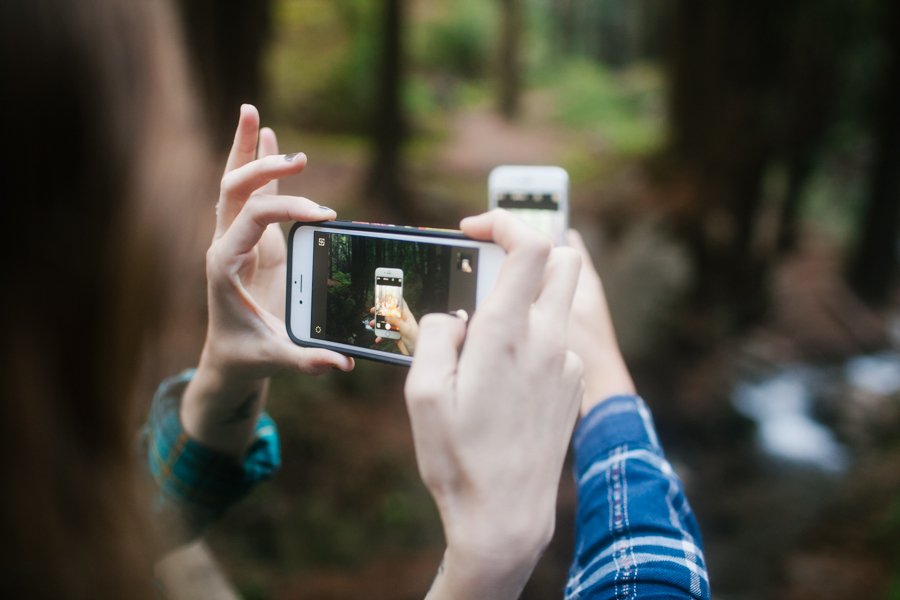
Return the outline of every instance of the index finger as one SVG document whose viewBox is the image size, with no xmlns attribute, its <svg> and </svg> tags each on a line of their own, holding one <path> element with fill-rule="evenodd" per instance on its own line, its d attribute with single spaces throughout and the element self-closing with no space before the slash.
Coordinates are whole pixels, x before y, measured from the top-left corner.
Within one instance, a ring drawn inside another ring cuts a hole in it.
<svg viewBox="0 0 900 600">
<path fill-rule="evenodd" d="M 459 356 L 459 349 L 465 337 L 466 328 L 462 320 L 445 315 L 431 314 L 423 317 L 420 327 L 420 334 L 413 363 L 407 376 L 404 391 L 410 410 L 410 416 L 414 423 L 422 406 L 445 406 L 452 401 Z"/>
<path fill-rule="evenodd" d="M 555 324 L 554 335 L 558 334 L 560 330 L 560 323 L 564 333 L 567 324 L 581 268 L 581 258 L 577 250 L 567 247 L 559 247 L 553 249 L 547 262 L 545 279 L 534 305 L 536 312 Z"/>
<path fill-rule="evenodd" d="M 252 161 L 256 158 L 256 153 L 260 119 L 258 111 L 255 106 L 248 104 L 241 105 L 239 121 L 230 153 L 226 165 L 225 174 Z"/>
<path fill-rule="evenodd" d="M 484 240 L 493 240 L 507 252 L 494 289 L 486 302 L 496 302 L 504 306 L 505 310 L 526 314 L 528 310 L 536 298 L 544 276 L 544 268 L 552 247 L 551 241 L 503 209 L 496 209 L 487 213 L 461 220 L 460 226 L 463 231 L 472 238 Z"/>
</svg>

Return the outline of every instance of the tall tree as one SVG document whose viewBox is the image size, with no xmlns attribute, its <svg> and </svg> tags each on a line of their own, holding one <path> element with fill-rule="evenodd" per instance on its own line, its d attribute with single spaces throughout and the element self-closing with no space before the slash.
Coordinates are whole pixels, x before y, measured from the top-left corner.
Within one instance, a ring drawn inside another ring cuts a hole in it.
<svg viewBox="0 0 900 600">
<path fill-rule="evenodd" d="M 851 40 L 848 23 L 853 22 L 852 8 L 847 0 L 801 0 L 791 3 L 793 10 L 787 10 L 781 26 L 780 36 L 791 39 L 778 84 L 780 89 L 779 101 L 783 106 L 779 127 L 783 158 L 787 168 L 787 187 L 781 208 L 780 220 L 777 235 L 777 248 L 782 252 L 793 250 L 797 242 L 802 199 L 804 188 L 816 165 L 816 157 L 836 119 L 840 80 L 840 56 L 846 51 Z"/>
<path fill-rule="evenodd" d="M 270 18 L 271 0 L 179 0 L 178 5 L 181 12 L 185 35 L 196 78 L 199 84 L 206 121 L 217 151 L 225 151 L 229 148 L 237 122 L 240 104 L 260 102 L 262 85 L 261 59 L 270 31 Z"/>
<path fill-rule="evenodd" d="M 404 184 L 403 146 L 407 133 L 407 125 L 403 109 L 402 89 L 404 78 L 404 52 L 403 41 L 405 6 L 404 0 L 384 0 L 382 14 L 381 51 L 375 110 L 371 117 L 373 146 L 373 156 L 367 181 L 367 189 L 390 219 L 402 222 L 414 212 L 410 196 Z"/>
<path fill-rule="evenodd" d="M 721 304 L 736 308 L 739 319 L 758 311 L 761 300 L 761 281 L 750 251 L 754 225 L 760 204 L 762 174 L 772 151 L 772 141 L 766 121 L 769 95 L 780 56 L 777 41 L 771 34 L 777 0 L 679 0 L 676 11 L 671 78 L 670 112 L 673 132 L 672 147 L 694 191 L 689 208 L 680 214 L 682 230 L 692 246 L 698 271 L 696 297 L 702 304 Z"/>
<path fill-rule="evenodd" d="M 499 92 L 498 96 L 500 113 L 509 120 L 514 119 L 518 114 L 521 91 L 521 60 L 520 53 L 522 30 L 522 5 L 521 0 L 500 0 L 502 11 L 502 26 L 499 59 Z"/>
<path fill-rule="evenodd" d="M 885 301 L 894 284 L 898 269 L 898 235 L 900 231 L 900 8 L 896 2 L 889 2 L 889 16 L 885 30 L 885 38 L 889 52 L 889 64 L 882 78 L 877 116 L 873 129 L 876 141 L 876 154 L 873 162 L 868 201 L 862 219 L 856 251 L 852 261 L 849 276 L 851 285 L 862 297 L 871 302 L 878 303 Z"/>
</svg>

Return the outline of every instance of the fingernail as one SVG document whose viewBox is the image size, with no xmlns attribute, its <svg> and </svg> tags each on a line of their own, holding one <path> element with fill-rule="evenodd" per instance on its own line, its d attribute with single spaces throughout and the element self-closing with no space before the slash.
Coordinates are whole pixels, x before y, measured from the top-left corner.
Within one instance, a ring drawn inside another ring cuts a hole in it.
<svg viewBox="0 0 900 600">
<path fill-rule="evenodd" d="M 328 211 L 332 211 L 334 209 L 330 209 L 332 208 L 320 205 L 317 207 L 322 210 Z"/>
<path fill-rule="evenodd" d="M 464 309 L 460 309 L 453 312 L 447 313 L 450 315 L 461 319 L 464 323 L 468 323 L 468 313 Z"/>
<path fill-rule="evenodd" d="M 299 155 L 303 153 L 298 152 L 296 153 L 289 154 L 284 156 L 284 160 L 287 162 L 291 162 Z"/>
</svg>

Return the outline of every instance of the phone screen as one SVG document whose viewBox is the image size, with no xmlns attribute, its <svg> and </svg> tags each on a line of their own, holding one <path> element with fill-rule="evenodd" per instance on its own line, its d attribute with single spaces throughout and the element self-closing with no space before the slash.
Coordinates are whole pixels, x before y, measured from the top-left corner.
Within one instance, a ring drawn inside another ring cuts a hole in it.
<svg viewBox="0 0 900 600">
<path fill-rule="evenodd" d="M 403 302 L 402 271 L 399 277 L 378 276 L 376 271 L 375 286 L 375 327 L 377 331 L 397 332 L 402 319 L 404 310 Z"/>
<path fill-rule="evenodd" d="M 555 193 L 536 193 L 500 191 L 496 192 L 497 206 L 508 210 L 527 224 L 555 241 L 561 239 L 565 232 L 565 215 L 559 209 L 559 196 Z"/>
<path fill-rule="evenodd" d="M 434 312 L 450 312 L 462 309 L 471 314 L 475 311 L 479 249 L 435 243 L 390 239 L 362 235 L 316 231 L 314 235 L 313 256 L 313 286 L 311 304 L 310 337 L 365 348 L 413 356 L 418 335 L 418 322 L 426 314 Z M 375 275 L 378 269 L 392 269 L 393 277 Z M 399 338 L 380 335 L 395 328 L 401 333 Z"/>
</svg>

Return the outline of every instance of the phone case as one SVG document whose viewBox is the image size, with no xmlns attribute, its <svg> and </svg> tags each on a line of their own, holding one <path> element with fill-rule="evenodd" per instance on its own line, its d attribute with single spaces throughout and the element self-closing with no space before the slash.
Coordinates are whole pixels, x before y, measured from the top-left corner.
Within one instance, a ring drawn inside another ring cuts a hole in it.
<svg viewBox="0 0 900 600">
<path fill-rule="evenodd" d="M 294 232 L 302 226 L 382 233 L 417 235 L 417 236 L 450 239 L 473 240 L 460 231 L 454 230 L 422 227 L 402 226 L 354 221 L 345 221 L 335 220 L 322 222 L 297 222 L 292 226 L 288 235 L 288 245 L 286 293 L 286 308 L 285 321 L 287 334 L 294 343 L 302 347 L 321 348 L 336 351 L 333 347 L 314 341 L 302 341 L 295 337 L 290 329 L 292 300 L 291 295 L 292 286 L 291 281 Z M 394 355 L 364 348 L 348 347 L 339 352 L 347 356 L 408 367 L 412 364 L 412 357 L 401 355 Z"/>
</svg>

